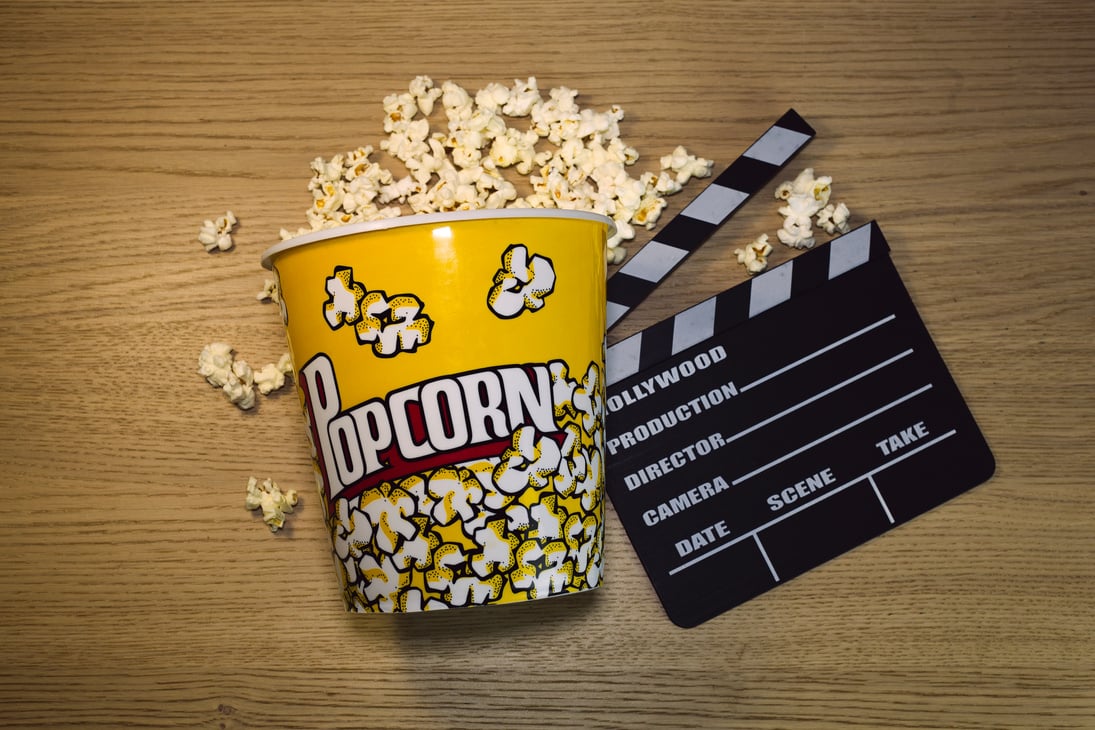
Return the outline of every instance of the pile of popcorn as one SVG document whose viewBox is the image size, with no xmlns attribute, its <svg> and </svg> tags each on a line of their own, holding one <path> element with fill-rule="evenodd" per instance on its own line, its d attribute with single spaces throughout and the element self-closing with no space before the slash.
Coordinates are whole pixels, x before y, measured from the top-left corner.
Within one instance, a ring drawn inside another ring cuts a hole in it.
<svg viewBox="0 0 1095 730">
<path fill-rule="evenodd" d="M 409 213 L 445 212 L 489 208 L 555 208 L 599 213 L 615 220 L 616 232 L 608 241 L 609 263 L 620 263 L 626 253 L 619 243 L 635 238 L 635 225 L 652 229 L 666 205 L 665 196 L 679 192 L 692 178 L 709 177 L 713 162 L 693 155 L 680 146 L 660 159 L 660 170 L 633 177 L 628 170 L 640 156 L 621 139 L 619 124 L 625 113 L 615 104 L 602 113 L 578 106 L 576 90 L 566 87 L 552 88 L 544 99 L 533 76 L 510 87 L 492 82 L 473 95 L 450 80 L 437 87 L 429 76 L 416 76 L 405 92 L 388 95 L 383 101 L 385 138 L 378 148 L 400 162 L 408 173 L 400 177 L 373 159 L 374 147 L 365 146 L 325 159 L 318 157 L 311 162 L 312 207 L 306 212 L 308 227 L 291 232 L 282 228 L 281 239 L 345 224 L 390 218 Z M 511 169 L 526 179 L 532 191 L 523 196 L 502 171 Z M 429 119 L 439 101 L 445 121 L 443 130 L 432 132 Z M 528 120 L 512 127 L 513 120 Z"/>
<path fill-rule="evenodd" d="M 795 249 L 810 249 L 817 243 L 812 226 L 816 215 L 816 224 L 830 235 L 847 233 L 850 229 L 849 223 L 850 211 L 844 203 L 830 204 L 832 178 L 828 176 L 815 177 L 813 168 L 805 168 L 794 180 L 782 182 L 775 190 L 775 198 L 786 202 L 778 211 L 785 221 L 776 235 L 782 243 Z M 772 251 L 768 234 L 762 234 L 746 247 L 734 251 L 739 263 L 743 264 L 750 274 L 760 273 L 768 267 L 768 256 Z"/>
</svg>

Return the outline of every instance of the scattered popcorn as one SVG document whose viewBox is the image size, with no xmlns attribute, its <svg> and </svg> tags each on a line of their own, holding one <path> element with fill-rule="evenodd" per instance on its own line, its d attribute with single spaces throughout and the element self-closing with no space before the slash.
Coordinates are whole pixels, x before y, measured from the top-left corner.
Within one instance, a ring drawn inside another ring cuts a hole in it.
<svg viewBox="0 0 1095 730">
<path fill-rule="evenodd" d="M 265 281 L 263 290 L 256 295 L 256 299 L 260 301 L 270 300 L 275 303 L 280 303 L 280 294 L 278 285 L 275 279 L 266 279 Z"/>
<path fill-rule="evenodd" d="M 283 387 L 286 381 L 286 372 L 279 368 L 277 364 L 269 363 L 259 370 L 254 372 L 254 385 L 264 396 Z"/>
<path fill-rule="evenodd" d="M 777 233 L 778 238 L 786 245 L 801 249 L 814 247 L 816 240 L 813 235 L 810 215 L 803 214 L 799 208 L 789 205 L 780 209 L 780 213 L 784 216 L 784 225 Z M 791 201 L 802 200 L 792 196 Z"/>
<path fill-rule="evenodd" d="M 777 186 L 774 197 L 787 203 L 778 210 L 784 218 L 784 224 L 776 234 L 783 244 L 796 248 L 812 248 L 816 242 L 812 228 L 812 217 L 818 215 L 818 225 L 831 234 L 838 230 L 842 232 L 847 232 L 848 209 L 828 206 L 831 190 L 831 176 L 815 177 L 813 168 L 806 168 L 792 181 L 786 181 Z"/>
<path fill-rule="evenodd" d="M 508 100 L 502 109 L 504 114 L 514 117 L 525 117 L 530 115 L 534 106 L 542 102 L 535 77 L 529 77 L 526 83 L 516 79 Z"/>
<path fill-rule="evenodd" d="M 255 402 L 253 372 L 244 360 L 235 360 L 231 346 L 225 343 L 213 343 L 204 347 L 199 356 L 198 371 L 212 386 L 221 388 L 228 400 L 244 411 L 253 407 Z"/>
<path fill-rule="evenodd" d="M 744 264 L 748 272 L 752 274 L 759 273 L 765 270 L 768 264 L 768 256 L 772 251 L 772 247 L 768 242 L 769 235 L 762 234 L 744 249 L 737 249 L 733 252 L 737 257 L 738 263 Z"/>
<path fill-rule="evenodd" d="M 205 248 L 208 253 L 216 250 L 227 251 L 233 247 L 232 233 L 239 222 L 230 209 L 225 215 L 213 220 L 205 220 L 198 235 L 198 240 Z"/>
<path fill-rule="evenodd" d="M 813 168 L 806 168 L 793 180 L 781 182 L 775 189 L 774 197 L 786 203 L 778 209 L 784 220 L 783 225 L 777 233 L 779 240 L 786 245 L 800 249 L 813 247 L 816 242 L 812 226 L 815 215 L 817 225 L 830 235 L 846 233 L 850 230 L 849 220 L 850 216 L 849 210 L 844 203 L 830 204 L 832 178 L 827 176 L 815 177 Z M 734 251 L 739 263 L 743 264 L 751 275 L 766 270 L 768 263 L 767 257 L 773 251 L 767 234 L 763 234 L 746 247 Z M 671 168 L 685 158 L 679 155 L 677 162 L 671 156 L 662 159 L 663 168 Z"/>
<path fill-rule="evenodd" d="M 682 146 L 678 146 L 671 154 L 660 158 L 661 167 L 663 171 L 670 170 L 676 174 L 676 181 L 682 185 L 686 183 L 693 177 L 705 177 L 709 176 L 713 161 L 697 157 L 691 154 Z"/>
<path fill-rule="evenodd" d="M 418 76 L 410 82 L 409 91 L 416 101 L 420 112 L 427 116 L 432 112 L 435 101 L 441 96 L 442 90 L 434 87 L 432 79 L 427 76 Z"/>
<path fill-rule="evenodd" d="M 613 218 L 617 229 L 608 242 L 608 262 L 621 263 L 627 253 L 620 243 L 635 238 L 635 225 L 652 229 L 666 206 L 665 196 L 678 192 L 693 178 L 710 176 L 713 162 L 693 155 L 680 146 L 661 160 L 661 171 L 633 178 L 625 168 L 637 162 L 639 154 L 620 139 L 619 124 L 625 112 L 615 104 L 602 112 L 581 108 L 577 102 L 578 91 L 567 87 L 552 88 L 544 99 L 535 77 L 516 79 L 511 87 L 493 82 L 472 94 L 450 80 L 437 87 L 429 76 L 416 76 L 405 91 L 383 98 L 383 129 L 388 136 L 378 147 L 403 164 L 408 174 L 396 175 L 371 159 L 372 146 L 311 161 L 313 206 L 306 213 L 308 227 L 280 231 L 282 240 L 314 230 L 411 214 L 492 208 L 557 208 L 595 212 Z M 509 169 L 526 178 L 532 190 L 524 196 L 500 172 Z M 439 100 L 444 113 L 444 130 L 431 131 L 429 118 Z M 527 119 L 526 126 L 509 126 L 515 119 Z M 554 149 L 537 149 L 537 144 L 545 140 Z"/>
<path fill-rule="evenodd" d="M 818 225 L 831 235 L 837 233 L 846 233 L 851 229 L 848 222 L 850 211 L 844 203 L 840 203 L 835 206 L 830 204 L 818 212 L 817 217 L 817 221 Z"/>
<path fill-rule="evenodd" d="M 201 351 L 198 361 L 198 371 L 212 386 L 220 388 L 230 402 L 236 405 L 242 410 L 250 410 L 256 403 L 255 389 L 265 395 L 284 386 L 287 375 L 293 372 L 289 353 L 284 354 L 277 363 L 268 364 L 256 372 L 244 360 L 236 358 L 230 345 L 219 342 L 207 345 Z"/>
<path fill-rule="evenodd" d="M 270 479 L 265 479 L 260 483 L 256 477 L 252 476 L 248 480 L 245 506 L 250 510 L 262 509 L 263 521 L 269 526 L 271 532 L 276 532 L 284 526 L 286 514 L 294 512 L 294 507 L 298 504 L 299 498 L 296 490 L 289 490 L 282 492 L 278 485 Z"/>
<path fill-rule="evenodd" d="M 247 410 L 253 407 L 255 403 L 254 380 L 254 372 L 244 360 L 235 360 L 232 365 L 232 369 L 227 383 L 222 388 L 229 401 L 243 410 Z"/>
<path fill-rule="evenodd" d="M 216 387 L 223 387 L 231 372 L 232 362 L 234 358 L 231 346 L 225 343 L 213 343 L 203 348 L 199 356 L 199 367 L 198 372 L 212 385 Z"/>
<path fill-rule="evenodd" d="M 793 181 L 785 181 L 778 186 L 775 194 L 776 198 L 786 200 L 794 196 L 808 196 L 818 201 L 819 208 L 827 203 L 830 195 L 831 177 L 823 176 L 815 179 L 813 168 L 805 168 Z"/>
</svg>

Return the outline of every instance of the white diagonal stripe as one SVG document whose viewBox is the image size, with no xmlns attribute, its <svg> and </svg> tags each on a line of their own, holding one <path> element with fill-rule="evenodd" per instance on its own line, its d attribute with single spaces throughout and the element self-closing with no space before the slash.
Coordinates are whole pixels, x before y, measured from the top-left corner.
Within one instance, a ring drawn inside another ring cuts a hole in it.
<svg viewBox="0 0 1095 730">
<path fill-rule="evenodd" d="M 619 342 L 608 348 L 606 354 L 606 384 L 610 386 L 623 379 L 638 372 L 642 340 L 642 332 Z"/>
<path fill-rule="evenodd" d="M 656 240 L 652 240 L 647 243 L 621 268 L 620 272 L 655 283 L 659 282 L 688 254 L 686 250 L 664 244 Z"/>
<path fill-rule="evenodd" d="M 833 240 L 828 244 L 830 254 L 828 279 L 832 279 L 869 261 L 871 233 L 871 225 L 867 224 Z"/>
<path fill-rule="evenodd" d="M 746 193 L 730 188 L 712 183 L 691 202 L 680 214 L 716 225 L 720 224 L 727 217 L 744 201 L 749 197 Z"/>
<path fill-rule="evenodd" d="M 713 334 L 716 298 L 712 297 L 680 313 L 674 317 L 674 324 L 672 344 L 672 354 L 676 354 L 687 348 L 704 340 Z"/>
<path fill-rule="evenodd" d="M 791 291 L 793 259 L 771 270 L 757 276 L 751 280 L 749 317 L 753 317 L 760 313 L 789 299 Z"/>
<path fill-rule="evenodd" d="M 808 135 L 792 130 L 777 126 L 773 126 L 745 152 L 742 156 L 781 166 L 800 148 L 810 139 Z"/>
<path fill-rule="evenodd" d="M 610 301 L 606 302 L 606 329 L 613 325 L 630 311 L 629 307 Z"/>
</svg>

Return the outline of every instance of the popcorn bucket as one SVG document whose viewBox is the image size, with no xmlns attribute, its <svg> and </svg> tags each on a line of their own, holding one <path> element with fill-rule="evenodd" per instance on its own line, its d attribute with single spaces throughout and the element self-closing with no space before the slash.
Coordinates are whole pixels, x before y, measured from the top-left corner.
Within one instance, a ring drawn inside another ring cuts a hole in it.
<svg viewBox="0 0 1095 730">
<path fill-rule="evenodd" d="M 348 611 L 392 613 L 531 600 L 595 589 L 603 579 L 605 247 L 613 222 L 602 216 L 576 211 L 505 209 L 410 216 L 313 232 L 275 245 L 264 253 L 261 263 L 274 271 L 336 565 Z"/>
</svg>

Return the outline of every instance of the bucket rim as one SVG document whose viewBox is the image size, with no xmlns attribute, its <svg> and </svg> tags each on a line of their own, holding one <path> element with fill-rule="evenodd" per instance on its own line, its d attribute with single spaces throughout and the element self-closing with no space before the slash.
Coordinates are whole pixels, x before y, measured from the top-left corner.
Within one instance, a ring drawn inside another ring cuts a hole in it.
<svg viewBox="0 0 1095 730">
<path fill-rule="evenodd" d="M 485 209 L 405 215 L 379 220 L 347 224 L 304 233 L 285 240 L 266 249 L 261 256 L 261 264 L 265 268 L 272 271 L 274 258 L 288 250 L 314 243 L 356 234 L 420 225 L 432 225 L 473 220 L 536 218 L 553 218 L 576 219 L 602 223 L 608 227 L 608 238 L 615 234 L 616 226 L 612 218 L 601 214 L 585 211 L 562 209 L 505 208 L 501 209 Z"/>
</svg>

